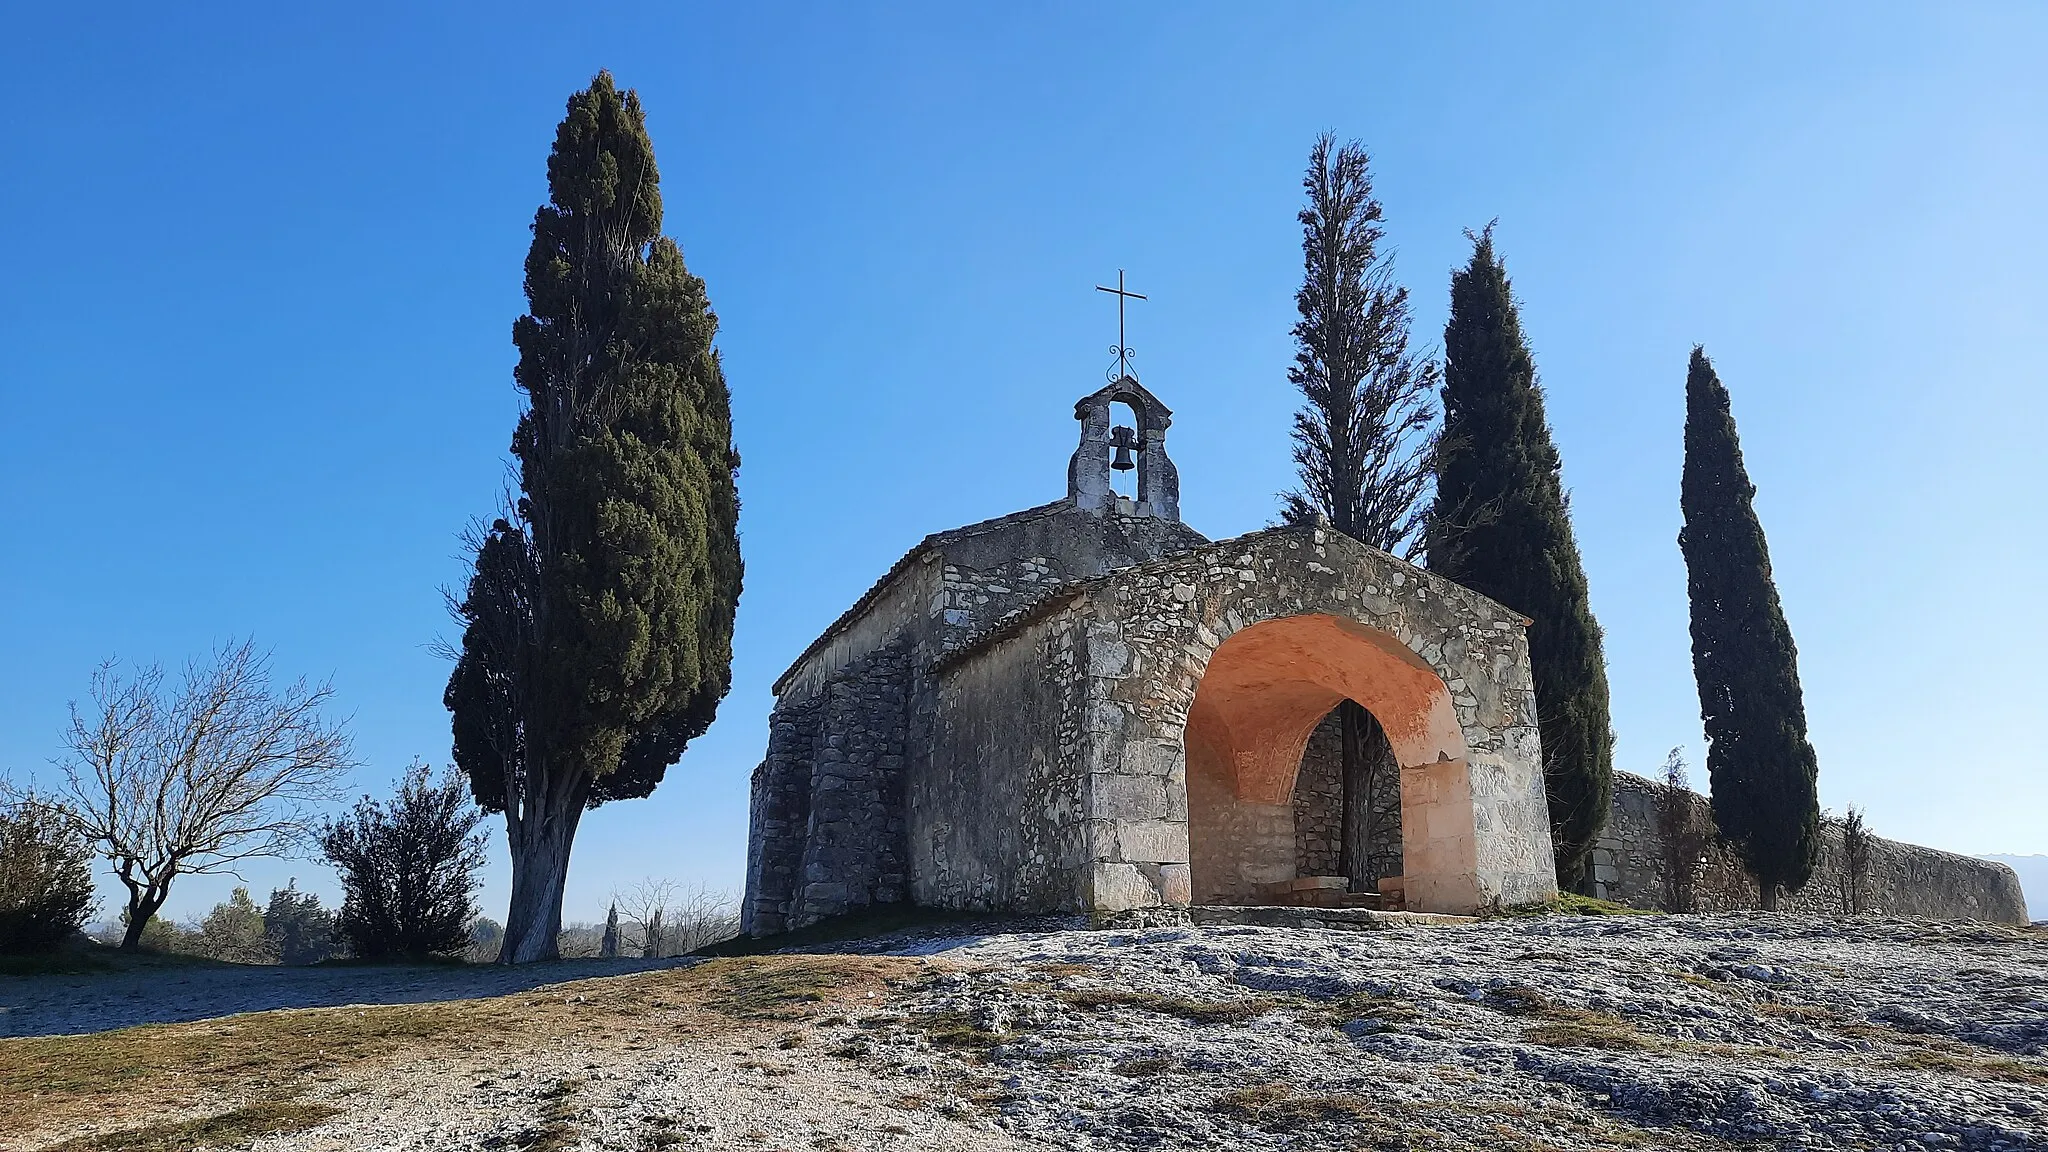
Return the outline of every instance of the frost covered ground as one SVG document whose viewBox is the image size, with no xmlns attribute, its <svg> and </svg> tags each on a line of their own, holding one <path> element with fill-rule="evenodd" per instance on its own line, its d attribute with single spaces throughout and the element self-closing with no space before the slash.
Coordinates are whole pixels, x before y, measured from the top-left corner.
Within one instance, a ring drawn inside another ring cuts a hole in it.
<svg viewBox="0 0 2048 1152">
<path fill-rule="evenodd" d="M 2018 928 L 1730 914 L 1704 917 L 1555 917 L 1373 932 L 1259 928 L 1013 931 L 961 937 L 897 936 L 826 954 L 743 958 L 537 987 L 501 988 L 480 972 L 474 1000 L 257 1014 L 92 1035 L 0 1041 L 0 1147 L 188 1147 L 225 1131 L 224 1145 L 259 1149 L 1184 1149 L 1946 1148 L 2048 1151 L 2048 936 Z M 179 1091 L 109 1109 L 93 1094 L 122 1063 Z M 92 1020 L 91 991 L 71 986 L 61 1009 L 73 1023 Z M 109 986 L 109 1023 L 134 1020 L 133 988 Z M 23 987 L 0 984 L 26 1022 Z"/>
<path fill-rule="evenodd" d="M 1783 1148 L 2048 1149 L 2048 937 L 1989 926 L 1752 916 L 1568 917 L 1362 934 L 1246 928 L 994 937 L 932 951 L 967 970 L 934 978 L 910 1000 L 904 1022 L 872 1046 L 877 1059 L 924 1065 L 915 1037 L 927 1012 L 969 1030 L 937 1033 L 942 1043 L 977 1053 L 977 1099 L 1011 1132 L 1081 1148 L 1509 1148 L 1688 1147 L 1760 1143 Z"/>
</svg>

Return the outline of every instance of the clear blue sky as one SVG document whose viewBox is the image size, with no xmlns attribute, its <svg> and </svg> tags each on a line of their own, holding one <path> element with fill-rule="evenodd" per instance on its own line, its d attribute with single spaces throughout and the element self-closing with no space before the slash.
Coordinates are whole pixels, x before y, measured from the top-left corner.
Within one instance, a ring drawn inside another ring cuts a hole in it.
<svg viewBox="0 0 2048 1152">
<path fill-rule="evenodd" d="M 2048 614 L 2043 605 L 2048 252 L 2039 215 L 2048 181 L 2048 7 L 2033 5 L 1430 5 L 1419 15 L 1385 5 L 749 6 L 742 17 L 695 5 L 549 7 L 41 5 L 12 11 L 0 50 L 0 429 L 0 767 L 24 777 L 57 753 L 66 707 L 103 657 L 170 662 L 252 634 L 287 672 L 332 678 L 365 762 L 355 786 L 382 792 L 410 757 L 447 760 L 441 589 L 462 576 L 459 529 L 495 505 L 515 409 L 509 336 L 545 155 L 566 96 L 604 66 L 643 95 L 663 172 L 668 227 L 710 289 L 735 406 L 747 567 L 733 695 L 654 797 L 593 812 L 577 843 L 568 913 L 596 917 L 610 888 L 650 874 L 736 886 L 743 866 L 746 780 L 765 742 L 770 680 L 917 537 L 1056 497 L 1075 432 L 1070 402 L 1100 384 L 1115 309 L 1091 287 L 1129 268 L 1141 376 L 1171 407 L 1187 520 L 1217 538 L 1262 526 L 1289 477 L 1287 383 L 1300 168 L 1321 129 L 1367 142 L 1423 341 L 1437 343 L 1464 231 L 1494 219 L 1544 381 L 1610 664 L 1618 768 L 1650 773 L 1674 744 L 1702 762 L 1676 528 L 1683 374 L 1690 345 L 1704 342 L 1730 388 L 1802 667 L 1825 804 L 1866 804 L 1880 833 L 1965 852 L 2048 852 Z M 324 867 L 301 861 L 251 871 L 259 894 L 290 873 L 332 893 Z M 168 910 L 190 916 L 225 894 L 224 883 L 186 883 Z M 484 903 L 501 917 L 505 867 L 497 856 Z"/>
</svg>

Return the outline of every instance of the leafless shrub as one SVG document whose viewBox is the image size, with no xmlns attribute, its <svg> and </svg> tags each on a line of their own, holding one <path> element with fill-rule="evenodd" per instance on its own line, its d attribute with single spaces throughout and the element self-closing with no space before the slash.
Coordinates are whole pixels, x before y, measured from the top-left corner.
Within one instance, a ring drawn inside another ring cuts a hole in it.
<svg viewBox="0 0 2048 1152">
<path fill-rule="evenodd" d="M 1864 809 L 1849 805 L 1842 823 L 1843 862 L 1845 877 L 1844 893 L 1847 910 L 1852 914 L 1859 914 L 1868 910 L 1871 853 L 1873 836 L 1868 826 Z"/>
<path fill-rule="evenodd" d="M 1689 783 L 1687 768 L 1681 749 L 1673 747 L 1667 755 L 1656 810 L 1657 833 L 1665 861 L 1665 895 L 1667 910 L 1674 912 L 1691 912 L 1698 909 L 1697 881 L 1713 836 L 1708 823 L 1700 817 Z"/>
</svg>

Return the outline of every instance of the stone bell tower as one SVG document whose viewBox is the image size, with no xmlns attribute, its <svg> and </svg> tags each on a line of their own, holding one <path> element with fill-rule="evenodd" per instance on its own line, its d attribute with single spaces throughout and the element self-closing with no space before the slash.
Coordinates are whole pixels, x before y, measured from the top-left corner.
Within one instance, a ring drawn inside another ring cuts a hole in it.
<svg viewBox="0 0 2048 1152">
<path fill-rule="evenodd" d="M 1099 514 L 1111 512 L 1176 522 L 1180 521 L 1178 472 L 1166 453 L 1165 438 L 1172 412 L 1129 374 L 1076 402 L 1075 415 L 1081 425 L 1080 442 L 1069 464 L 1068 499 L 1078 508 Z M 1138 479 L 1136 500 L 1121 497 L 1111 486 L 1111 469 L 1130 470 L 1135 448 Z M 1112 404 L 1126 403 L 1136 415 L 1137 428 L 1112 427 Z"/>
</svg>

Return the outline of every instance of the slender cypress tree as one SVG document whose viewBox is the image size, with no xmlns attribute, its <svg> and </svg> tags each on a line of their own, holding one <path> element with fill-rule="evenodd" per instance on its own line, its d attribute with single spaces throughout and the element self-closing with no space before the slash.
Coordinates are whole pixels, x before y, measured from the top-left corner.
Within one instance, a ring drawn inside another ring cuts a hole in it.
<svg viewBox="0 0 2048 1152">
<path fill-rule="evenodd" d="M 456 758 L 482 807 L 505 815 L 513 867 L 512 894 L 500 960 L 508 963 L 555 957 L 569 853 L 582 811 L 605 801 L 648 795 L 690 740 L 707 729 L 730 682 L 731 634 L 741 579 L 729 396 L 713 341 L 717 326 L 702 281 L 688 273 L 676 242 L 663 235 L 659 179 L 639 100 L 604 73 L 570 99 L 548 163 L 550 202 L 537 211 L 524 282 L 530 311 L 514 323 L 515 381 L 528 402 L 512 438 L 520 488 L 515 505 L 479 535 L 473 576 L 456 613 L 466 628 L 445 699 L 452 713 Z"/>
<path fill-rule="evenodd" d="M 1730 407 L 1730 396 L 1701 347 L 1695 346 L 1689 364 L 1681 500 L 1684 524 L 1678 539 L 1687 565 L 1694 667 L 1707 741 L 1712 808 L 1718 830 L 1735 846 L 1759 885 L 1764 909 L 1775 910 L 1779 891 L 1797 891 L 1811 875 L 1818 855 L 1820 822 L 1816 756 L 1808 740 L 1795 644 L 1783 614 Z"/>
<path fill-rule="evenodd" d="M 1436 494 L 1426 529 L 1427 560 L 1432 569 L 1531 617 L 1528 638 L 1556 863 L 1561 885 L 1586 891 L 1592 844 L 1607 818 L 1612 786 L 1612 737 L 1601 631 L 1590 610 L 1587 581 L 1570 521 L 1559 456 L 1546 421 L 1543 398 L 1503 264 L 1495 253 L 1491 227 L 1476 236 L 1470 264 L 1452 276 L 1451 311 L 1444 338 L 1444 425 L 1438 457 Z"/>
<path fill-rule="evenodd" d="M 1294 524 L 1322 516 L 1336 530 L 1371 547 L 1412 557 L 1419 547 L 1435 440 L 1435 363 L 1411 352 L 1408 291 L 1393 282 L 1391 256 L 1380 250 L 1382 207 L 1373 195 L 1368 156 L 1355 140 L 1340 147 L 1327 132 L 1315 143 L 1302 184 L 1309 200 L 1297 216 L 1303 229 L 1304 281 L 1297 294 L 1296 355 L 1289 377 L 1306 401 L 1295 417 L 1293 452 L 1302 486 L 1283 495 L 1282 520 Z M 1341 818 L 1339 870 L 1357 885 L 1373 885 L 1368 855 L 1379 830 L 1371 800 L 1377 782 L 1400 770 L 1387 736 L 1372 713 L 1348 698 L 1337 705 L 1341 732 Z"/>
</svg>

